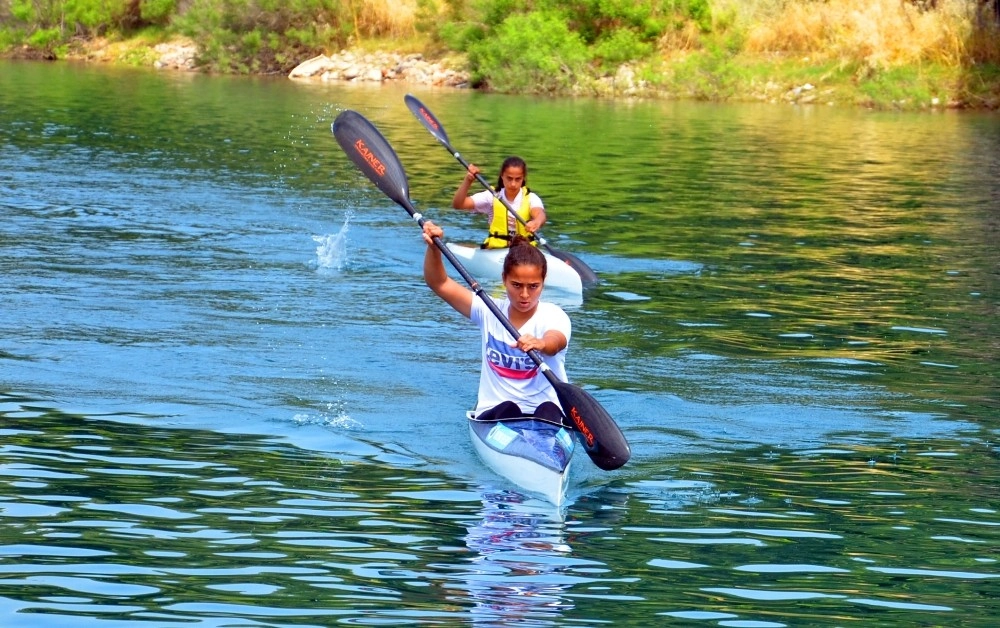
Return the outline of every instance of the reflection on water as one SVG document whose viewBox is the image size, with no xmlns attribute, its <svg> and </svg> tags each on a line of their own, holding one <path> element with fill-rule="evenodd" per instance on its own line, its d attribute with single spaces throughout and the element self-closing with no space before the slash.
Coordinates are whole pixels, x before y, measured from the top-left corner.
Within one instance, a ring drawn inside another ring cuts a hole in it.
<svg viewBox="0 0 1000 628">
<path fill-rule="evenodd" d="M 77 625 L 88 617 L 108 624 L 193 622 L 203 625 L 262 622 L 266 625 L 321 625 L 376 622 L 558 625 L 592 619 L 648 624 L 658 617 L 824 624 L 877 611 L 878 622 L 971 624 L 1000 610 L 1000 572 L 995 554 L 1000 525 L 993 480 L 969 475 L 969 470 L 996 467 L 998 447 L 964 440 L 859 441 L 817 450 L 756 450 L 721 456 L 673 456 L 670 470 L 642 469 L 636 477 L 581 496 L 563 512 L 508 490 L 478 488 L 446 475 L 365 461 L 341 462 L 268 438 L 155 427 L 70 415 L 9 396 L 0 409 L 3 445 L 0 449 L 0 607 L 7 625 Z"/>
<path fill-rule="evenodd" d="M 531 184 L 551 210 L 546 236 L 597 269 L 603 281 L 567 307 L 575 323 L 568 370 L 621 424 L 635 452 L 628 466 L 611 474 L 581 463 L 565 510 L 524 497 L 480 464 L 463 428 L 480 367 L 476 332 L 422 284 L 420 230 L 346 161 L 328 132 L 336 112 L 357 108 L 385 131 L 407 168 L 416 205 L 458 241 L 480 239 L 482 220 L 448 207 L 461 172 L 404 107 L 399 86 L 301 85 L 282 80 L 184 76 L 59 64 L 4 64 L 0 77 L 0 450 L 0 623 L 4 626 L 327 626 L 341 624 L 708 624 L 733 626 L 980 625 L 998 614 L 997 359 L 998 119 L 974 114 L 897 115 L 832 109 L 535 99 L 432 90 L 419 96 L 444 120 L 466 156 L 489 170 L 512 152 L 532 163 Z"/>
<path fill-rule="evenodd" d="M 589 562 L 572 559 L 572 549 L 565 541 L 565 522 L 550 508 L 531 507 L 521 495 L 511 492 L 484 494 L 482 520 L 469 527 L 465 537 L 466 545 L 475 553 L 470 570 L 460 576 L 459 581 L 445 586 L 461 590 L 475 605 L 470 611 L 470 620 L 477 625 L 499 625 L 509 622 L 525 622 L 529 625 L 551 625 L 574 606 L 564 592 L 574 580 L 568 573 L 573 567 Z"/>
</svg>

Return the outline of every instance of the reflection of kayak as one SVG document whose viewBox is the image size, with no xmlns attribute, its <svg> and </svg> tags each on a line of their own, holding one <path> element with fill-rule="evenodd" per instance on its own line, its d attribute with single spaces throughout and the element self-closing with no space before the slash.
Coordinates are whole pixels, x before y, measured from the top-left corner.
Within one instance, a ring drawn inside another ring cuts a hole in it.
<svg viewBox="0 0 1000 628">
<path fill-rule="evenodd" d="M 575 447 L 572 435 L 560 425 L 534 417 L 528 417 L 490 421 L 476 420 L 470 412 L 468 418 L 471 439 L 480 457 L 497 473 L 526 491 L 538 494 L 558 507 L 563 504 L 570 466 Z"/>
<path fill-rule="evenodd" d="M 483 249 L 476 246 L 463 245 L 448 243 L 447 247 L 452 251 L 471 275 L 478 279 L 500 282 L 503 264 L 508 249 Z M 576 295 L 582 295 L 583 290 L 582 281 L 579 275 L 567 262 L 544 252 L 547 262 L 547 274 L 545 282 L 545 287 Z"/>
<path fill-rule="evenodd" d="M 482 494 L 483 504 L 478 520 L 469 525 L 464 540 L 473 557 L 475 576 L 463 578 L 461 590 L 465 596 L 461 601 L 466 616 L 484 619 L 485 626 L 516 626 L 519 620 L 527 620 L 529 626 L 556 626 L 568 623 L 566 615 L 576 607 L 575 596 L 571 591 L 581 582 L 575 568 L 585 561 L 573 556 L 573 548 L 568 543 L 564 510 L 514 491 L 503 490 L 487 491 Z"/>
</svg>

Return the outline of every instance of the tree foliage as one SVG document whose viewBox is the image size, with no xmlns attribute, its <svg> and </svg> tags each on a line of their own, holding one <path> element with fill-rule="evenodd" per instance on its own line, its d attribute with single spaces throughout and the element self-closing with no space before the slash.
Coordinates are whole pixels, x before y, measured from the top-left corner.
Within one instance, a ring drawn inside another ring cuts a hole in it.
<svg viewBox="0 0 1000 628">
<path fill-rule="evenodd" d="M 174 26 L 179 32 L 191 37 L 200 47 L 202 63 L 218 70 L 245 73 L 287 72 L 303 59 L 323 52 L 326 45 L 346 41 L 344 25 L 350 22 L 344 8 L 349 9 L 357 2 L 344 3 L 337 0 L 193 0 L 185 12 L 174 19 Z"/>
<path fill-rule="evenodd" d="M 533 12 L 512 15 L 501 22 L 496 30 L 495 36 L 475 43 L 469 50 L 470 62 L 480 71 L 474 78 L 481 83 L 487 83 L 493 88 L 506 92 L 557 92 L 571 86 L 588 61 L 587 49 L 579 35 L 571 31 L 560 15 L 554 12 Z"/>
<path fill-rule="evenodd" d="M 168 23 L 177 10 L 177 0 L 9 0 L 0 2 L 0 17 L 9 28 L 20 29 L 29 34 L 34 31 L 56 29 L 61 37 L 102 34 L 110 30 L 127 30 Z"/>
<path fill-rule="evenodd" d="M 658 0 L 402 0 L 415 11 L 406 27 L 423 35 L 436 52 L 452 51 L 466 54 L 475 84 L 503 91 L 559 91 L 614 75 L 624 66 L 663 63 L 671 48 L 711 55 L 716 48 L 725 54 L 715 62 L 726 63 L 725 55 L 737 56 L 749 40 L 749 28 L 735 29 L 736 15 L 752 10 L 767 14 L 774 22 L 761 25 L 751 43 L 816 40 L 815 33 L 790 8 L 810 16 L 821 9 L 844 5 L 858 24 L 866 5 L 858 0 Z M 166 36 L 177 34 L 192 38 L 199 48 L 198 62 L 205 68 L 226 72 L 286 72 L 303 59 L 373 38 L 398 38 L 400 0 L 0 0 L 0 51 L 23 46 L 49 58 L 76 38 L 125 36 L 147 28 Z M 962 7 L 973 18 L 971 36 L 948 35 L 954 43 L 945 53 L 968 65 L 997 63 L 1000 58 L 1000 0 L 908 0 L 890 3 L 893 11 L 945 12 L 944 5 Z M 904 16 L 911 29 L 898 37 L 912 39 L 917 17 L 908 13 Z M 831 20 L 821 20 L 814 28 L 837 29 Z"/>
</svg>

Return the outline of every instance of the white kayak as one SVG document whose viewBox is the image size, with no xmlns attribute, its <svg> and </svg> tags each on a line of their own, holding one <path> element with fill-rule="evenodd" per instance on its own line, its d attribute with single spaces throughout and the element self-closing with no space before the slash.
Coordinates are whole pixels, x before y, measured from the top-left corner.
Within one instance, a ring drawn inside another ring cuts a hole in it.
<svg viewBox="0 0 1000 628">
<path fill-rule="evenodd" d="M 568 430 L 558 424 L 532 416 L 507 419 L 482 421 L 475 419 L 471 412 L 467 414 L 471 439 L 481 459 L 494 471 L 524 490 L 541 496 L 554 505 L 561 506 L 564 502 L 571 463 L 575 449 L 575 442 Z"/>
<path fill-rule="evenodd" d="M 476 280 L 501 281 L 503 263 L 508 249 L 485 249 L 475 246 L 447 243 L 447 247 L 453 252 L 461 263 Z M 582 297 L 583 289 L 581 277 L 568 263 L 543 251 L 547 261 L 547 273 L 544 286 L 572 295 Z"/>
</svg>

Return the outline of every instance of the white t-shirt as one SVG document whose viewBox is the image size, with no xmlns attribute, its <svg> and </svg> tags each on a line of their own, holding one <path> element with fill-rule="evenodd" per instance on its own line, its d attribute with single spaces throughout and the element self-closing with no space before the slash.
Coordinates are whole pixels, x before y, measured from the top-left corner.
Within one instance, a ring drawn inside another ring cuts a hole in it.
<svg viewBox="0 0 1000 628">
<path fill-rule="evenodd" d="M 484 190 L 470 196 L 474 202 L 474 212 L 484 214 L 492 225 L 494 204 L 495 197 L 491 191 Z M 529 192 L 528 200 L 530 208 L 545 208 L 540 198 L 533 192 Z M 522 188 L 514 200 L 509 203 L 511 207 L 518 211 L 523 201 L 524 188 Z M 516 219 L 506 210 L 508 221 L 508 233 L 516 233 Z M 501 195 L 505 194 L 501 190 Z"/>
<path fill-rule="evenodd" d="M 508 400 L 516 402 L 523 412 L 530 413 L 545 400 L 559 404 L 556 392 L 539 368 L 527 353 L 511 345 L 515 340 L 478 295 L 473 299 L 470 318 L 482 331 L 482 363 L 476 415 Z M 542 338 L 547 330 L 561 331 L 567 340 L 567 347 L 553 356 L 539 352 L 544 362 L 561 381 L 566 381 L 565 357 L 571 335 L 571 323 L 567 314 L 558 306 L 552 303 L 540 302 L 532 318 L 519 328 L 519 332 Z M 505 316 L 509 310 L 509 301 L 505 298 L 495 302 Z"/>
</svg>

